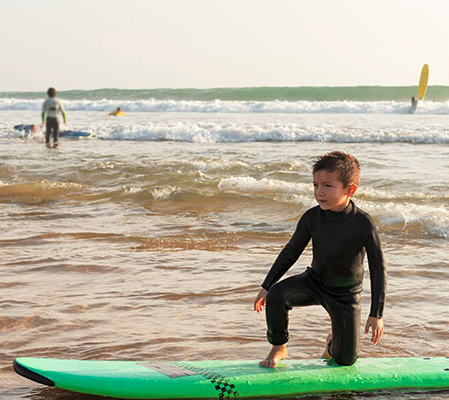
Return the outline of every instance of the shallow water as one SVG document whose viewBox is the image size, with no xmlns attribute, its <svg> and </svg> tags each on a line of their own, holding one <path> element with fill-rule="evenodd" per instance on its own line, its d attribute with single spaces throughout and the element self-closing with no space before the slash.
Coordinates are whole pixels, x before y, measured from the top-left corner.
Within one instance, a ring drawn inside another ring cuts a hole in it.
<svg viewBox="0 0 449 400">
<path fill-rule="evenodd" d="M 252 303 L 265 274 L 294 229 L 297 220 L 305 210 L 314 205 L 310 169 L 315 156 L 336 149 L 352 152 L 362 162 L 362 182 L 354 201 L 372 215 L 378 224 L 388 269 L 388 292 L 385 313 L 385 335 L 380 345 L 372 346 L 363 334 L 360 357 L 447 356 L 448 330 L 448 191 L 448 148 L 443 144 L 295 142 L 201 143 L 110 140 L 62 140 L 59 150 L 47 150 L 40 141 L 13 137 L 0 140 L 1 247 L 1 399 L 86 399 L 90 397 L 42 387 L 14 374 L 11 367 L 13 357 L 26 356 L 84 359 L 145 360 L 255 359 L 264 357 L 269 347 L 265 338 L 264 316 L 252 311 Z M 289 350 L 290 358 L 313 358 L 321 356 L 330 322 L 324 310 L 316 306 L 292 311 Z M 307 396 L 311 399 L 377 398 L 415 399 L 447 397 L 448 391 L 435 393 L 389 393 Z M 301 272 L 310 262 L 310 247 L 288 274 Z M 369 305 L 369 277 L 366 273 L 363 309 L 367 316 Z M 354 117 L 347 117 L 348 129 L 356 123 Z"/>
</svg>

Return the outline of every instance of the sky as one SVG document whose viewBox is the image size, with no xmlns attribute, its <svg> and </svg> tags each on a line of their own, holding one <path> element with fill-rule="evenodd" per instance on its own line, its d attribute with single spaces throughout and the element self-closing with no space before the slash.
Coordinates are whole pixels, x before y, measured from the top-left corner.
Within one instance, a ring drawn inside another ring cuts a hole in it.
<svg viewBox="0 0 449 400">
<path fill-rule="evenodd" d="M 258 86 L 352 86 L 367 85 L 400 86 L 417 85 L 422 65 L 428 62 L 430 69 L 429 85 L 449 85 L 449 0 L 110 0 L 0 0 L 0 91 L 43 91 L 51 85 L 60 90 L 114 88 L 130 89 L 239 87 Z"/>
</svg>

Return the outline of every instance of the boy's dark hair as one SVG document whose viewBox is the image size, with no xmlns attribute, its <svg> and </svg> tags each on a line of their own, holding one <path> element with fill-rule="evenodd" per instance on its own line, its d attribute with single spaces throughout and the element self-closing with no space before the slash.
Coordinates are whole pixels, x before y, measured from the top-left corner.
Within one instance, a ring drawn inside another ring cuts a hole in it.
<svg viewBox="0 0 449 400">
<path fill-rule="evenodd" d="M 360 179 L 360 168 L 358 160 L 350 154 L 339 151 L 334 151 L 318 157 L 312 168 L 314 174 L 319 171 L 322 170 L 329 172 L 338 172 L 340 176 L 340 179 L 344 187 L 347 187 L 351 184 L 359 185 Z"/>
<path fill-rule="evenodd" d="M 50 87 L 47 91 L 47 95 L 50 97 L 55 97 L 56 95 L 56 89 L 52 87 Z"/>
</svg>

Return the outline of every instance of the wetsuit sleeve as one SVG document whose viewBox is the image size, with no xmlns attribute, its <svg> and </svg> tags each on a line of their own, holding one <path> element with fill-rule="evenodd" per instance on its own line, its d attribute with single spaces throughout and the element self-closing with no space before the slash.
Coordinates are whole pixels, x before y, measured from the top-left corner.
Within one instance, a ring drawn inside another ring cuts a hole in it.
<svg viewBox="0 0 449 400">
<path fill-rule="evenodd" d="M 365 243 L 365 247 L 367 255 L 370 274 L 371 290 L 371 307 L 369 316 L 381 318 L 383 313 L 387 282 L 386 269 L 385 265 L 379 237 L 373 221 L 371 221 L 371 231 Z"/>
<path fill-rule="evenodd" d="M 64 123 L 66 123 L 67 122 L 66 115 L 65 111 L 60 101 L 59 103 L 60 111 L 62 115 Z"/>
<path fill-rule="evenodd" d="M 276 259 L 261 286 L 267 290 L 279 280 L 291 267 L 298 259 L 309 242 L 311 237 L 307 224 L 307 218 L 305 213 L 298 223 L 295 231 L 293 235 Z"/>
<path fill-rule="evenodd" d="M 46 106 L 46 102 L 44 101 L 42 106 L 42 110 L 41 115 L 42 123 L 46 122 L 45 121 Z"/>
</svg>

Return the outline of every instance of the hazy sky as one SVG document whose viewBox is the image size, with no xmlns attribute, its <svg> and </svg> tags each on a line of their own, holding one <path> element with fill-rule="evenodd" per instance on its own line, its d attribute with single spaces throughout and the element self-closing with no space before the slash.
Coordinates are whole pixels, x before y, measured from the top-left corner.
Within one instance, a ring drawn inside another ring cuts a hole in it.
<svg viewBox="0 0 449 400">
<path fill-rule="evenodd" d="M 430 85 L 449 85 L 449 0 L 158 0 L 0 0 L 0 91 L 42 91 L 51 85 L 63 91 L 68 89 L 193 87 L 292 86 L 417 85 L 422 64 L 430 65 Z"/>
</svg>

